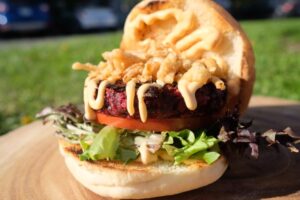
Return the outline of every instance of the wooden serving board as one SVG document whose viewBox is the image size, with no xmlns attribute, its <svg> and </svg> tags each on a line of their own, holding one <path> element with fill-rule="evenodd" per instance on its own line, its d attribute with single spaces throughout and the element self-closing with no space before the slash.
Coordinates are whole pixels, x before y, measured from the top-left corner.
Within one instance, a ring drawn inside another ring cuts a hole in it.
<svg viewBox="0 0 300 200">
<path fill-rule="evenodd" d="M 54 130 L 51 126 L 45 126 L 39 121 L 20 128 L 4 136 L 0 137 L 0 200 L 81 200 L 85 199 L 92 200 L 102 200 L 107 199 L 96 195 L 86 189 L 78 183 L 71 175 L 65 166 L 62 158 L 59 153 L 56 139 L 53 134 Z M 178 195 L 158 199 L 185 199 L 189 200 L 210 199 L 292 199 L 300 199 L 300 155 L 292 154 L 280 149 L 274 158 L 274 151 L 267 158 L 264 154 L 256 163 L 260 163 L 260 165 L 253 164 L 253 162 L 249 161 L 242 162 L 240 167 L 233 169 L 229 169 L 223 177 L 215 183 L 207 187 Z M 283 129 L 287 126 L 291 126 L 296 132 L 300 132 L 300 103 L 264 97 L 253 97 L 251 103 L 251 107 L 248 111 L 246 118 L 255 119 L 254 126 L 259 131 L 271 128 Z"/>
</svg>

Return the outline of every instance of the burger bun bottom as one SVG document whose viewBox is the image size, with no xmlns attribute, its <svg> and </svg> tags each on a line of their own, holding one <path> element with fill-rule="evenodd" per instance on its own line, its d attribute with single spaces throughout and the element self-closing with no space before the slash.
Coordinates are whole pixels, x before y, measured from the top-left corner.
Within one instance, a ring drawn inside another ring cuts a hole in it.
<svg viewBox="0 0 300 200">
<path fill-rule="evenodd" d="M 59 143 L 61 153 L 65 159 L 66 164 L 70 171 L 77 180 L 88 189 L 101 196 L 119 199 L 133 199 L 150 198 L 177 194 L 202 187 L 211 184 L 220 178 L 227 169 L 227 163 L 224 157 L 220 157 L 217 161 L 210 165 L 208 165 L 200 161 L 191 161 L 184 165 L 173 165 L 173 163 L 168 161 L 160 161 L 150 165 L 144 165 L 139 162 L 133 162 L 129 164 L 124 164 L 119 162 L 107 161 L 100 161 L 94 162 L 84 161 L 80 161 L 76 153 L 76 146 L 65 142 L 61 140 Z"/>
</svg>

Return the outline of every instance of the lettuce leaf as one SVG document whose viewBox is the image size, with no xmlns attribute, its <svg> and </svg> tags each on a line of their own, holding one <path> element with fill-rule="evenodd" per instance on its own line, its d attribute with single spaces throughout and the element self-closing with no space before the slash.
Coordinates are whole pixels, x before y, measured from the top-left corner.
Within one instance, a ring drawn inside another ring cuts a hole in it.
<svg viewBox="0 0 300 200">
<path fill-rule="evenodd" d="M 296 145 L 300 143 L 300 136 L 292 131 L 290 127 L 282 131 L 270 130 L 263 133 L 250 131 L 248 128 L 252 125 L 252 121 L 248 122 L 240 122 L 238 108 L 235 108 L 232 112 L 228 112 L 225 117 L 221 119 L 211 128 L 207 130 L 207 135 L 214 134 L 218 138 L 207 136 L 205 132 L 199 132 L 195 133 L 189 130 L 162 132 L 164 141 L 161 149 L 166 150 L 168 154 L 174 158 L 176 164 L 180 164 L 187 159 L 199 159 L 211 164 L 217 160 L 220 156 L 220 152 L 226 156 L 227 160 L 236 159 L 233 155 L 237 152 L 252 158 L 258 158 L 259 154 L 259 149 L 265 146 L 272 146 L 276 149 L 278 144 L 285 145 L 291 152 L 298 153 L 300 150 Z M 91 122 L 85 120 L 82 112 L 73 104 L 62 106 L 55 109 L 47 107 L 37 114 L 37 118 L 42 119 L 44 123 L 52 122 L 57 128 L 56 132 L 58 136 L 71 143 L 80 145 L 83 153 L 79 156 L 81 160 L 97 160 L 106 159 L 123 161 L 125 163 L 135 160 L 139 154 L 137 147 L 134 141 L 136 137 L 143 137 L 147 138 L 152 134 L 158 134 L 152 131 L 135 131 L 115 128 Z M 221 151 L 219 147 L 220 142 Z"/>
<path fill-rule="evenodd" d="M 220 157 L 218 145 L 219 140 L 212 136 L 207 136 L 205 132 L 203 132 L 196 138 L 194 133 L 189 130 L 185 130 L 177 132 L 167 132 L 168 137 L 166 141 L 164 142 L 163 147 L 168 153 L 169 155 L 173 156 L 175 160 L 175 164 L 179 164 L 186 160 L 190 158 L 198 159 L 204 160 L 206 163 L 210 164 L 217 160 Z"/>
<path fill-rule="evenodd" d="M 57 134 L 59 135 L 69 142 L 76 144 L 80 144 L 83 153 L 79 155 L 81 160 L 101 160 L 105 159 L 112 160 L 119 160 L 127 163 L 138 158 L 139 153 L 134 142 L 136 137 L 148 137 L 154 132 L 136 131 L 129 131 L 108 126 L 104 126 L 90 122 L 85 121 L 81 112 L 76 106 L 70 104 L 56 109 L 46 108 L 37 117 L 44 119 L 45 123 L 50 121 L 54 122 L 54 124 L 58 129 Z M 180 131 L 173 131 L 161 133 L 166 140 L 163 144 L 163 148 L 168 152 L 168 154 L 174 157 L 176 163 L 178 164 L 193 156 L 198 159 L 201 159 L 208 163 L 214 162 L 219 156 L 218 151 L 212 149 L 217 145 L 218 139 L 211 137 L 207 137 L 205 133 L 201 133 L 197 138 L 193 131 L 189 130 L 184 130 Z"/>
<path fill-rule="evenodd" d="M 219 153 L 215 151 L 204 151 L 200 152 L 196 154 L 191 157 L 192 159 L 203 160 L 208 164 L 209 164 L 209 165 L 213 163 L 221 156 L 220 153 Z"/>
<path fill-rule="evenodd" d="M 80 160 L 100 160 L 104 159 L 113 160 L 119 160 L 123 162 L 123 163 L 127 163 L 131 161 L 136 160 L 139 154 L 132 146 L 132 141 L 131 137 L 126 137 L 125 138 L 126 134 L 120 134 L 121 130 L 113 127 L 105 126 L 99 133 L 94 135 L 95 136 L 88 135 L 85 139 L 80 141 L 81 149 L 82 147 L 83 152 L 80 156 Z M 93 143 L 89 145 L 88 141 Z"/>
<path fill-rule="evenodd" d="M 119 147 L 117 151 L 116 159 L 121 161 L 126 164 L 132 161 L 136 160 L 139 154 L 134 143 L 134 138 L 135 134 L 131 134 L 125 131 L 120 136 Z"/>
<path fill-rule="evenodd" d="M 121 161 L 126 164 L 132 161 L 136 160 L 139 154 L 136 150 L 128 149 L 120 147 L 119 147 L 117 151 L 117 154 L 116 159 Z"/>
<path fill-rule="evenodd" d="M 115 159 L 117 151 L 119 144 L 120 134 L 118 129 L 110 126 L 106 126 L 96 135 L 91 145 L 88 145 L 85 141 L 81 141 L 81 146 L 84 152 L 80 155 L 80 159 L 82 160 L 86 160 L 90 159 L 95 161 L 96 160 L 107 159 L 111 160 Z"/>
</svg>

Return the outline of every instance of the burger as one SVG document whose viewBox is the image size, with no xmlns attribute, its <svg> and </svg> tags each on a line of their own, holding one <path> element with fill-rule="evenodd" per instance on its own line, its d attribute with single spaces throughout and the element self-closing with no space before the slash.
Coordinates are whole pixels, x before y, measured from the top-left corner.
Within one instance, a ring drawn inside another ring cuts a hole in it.
<svg viewBox="0 0 300 200">
<path fill-rule="evenodd" d="M 123 199 L 149 198 L 176 194 L 202 187 L 212 183 L 219 179 L 227 169 L 228 161 L 221 144 L 229 141 L 242 142 L 251 147 L 253 157 L 257 156 L 256 136 L 252 133 L 244 130 L 247 126 L 238 124 L 238 116 L 246 110 L 252 91 L 255 75 L 253 50 L 247 36 L 237 22 L 222 8 L 211 0 L 144 0 L 135 6 L 127 18 L 120 48 L 103 53 L 103 60 L 98 65 L 75 63 L 72 69 L 89 71 L 84 84 L 84 114 L 73 105 L 63 106 L 57 109 L 44 110 L 40 115 L 47 121 L 52 120 L 58 129 L 60 151 L 70 171 L 79 182 L 90 190 L 102 196 Z M 275 138 L 268 134 L 265 138 L 275 143 Z M 228 113 L 234 113 L 229 117 Z"/>
</svg>

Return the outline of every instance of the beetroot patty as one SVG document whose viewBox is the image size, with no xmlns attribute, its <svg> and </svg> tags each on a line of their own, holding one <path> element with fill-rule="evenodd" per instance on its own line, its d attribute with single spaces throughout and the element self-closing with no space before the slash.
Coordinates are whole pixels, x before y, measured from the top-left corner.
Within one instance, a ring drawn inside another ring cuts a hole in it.
<svg viewBox="0 0 300 200">
<path fill-rule="evenodd" d="M 226 100 L 226 90 L 224 91 L 216 89 L 215 84 L 209 83 L 197 90 L 196 95 L 198 106 L 195 111 L 190 111 L 186 106 L 183 98 L 175 84 L 168 84 L 161 88 L 154 87 L 150 87 L 146 93 L 145 92 L 144 100 L 146 104 L 148 113 L 148 118 L 157 119 L 167 118 L 190 117 L 202 116 L 208 114 L 212 114 L 217 112 L 221 110 L 225 104 Z M 112 116 L 133 118 L 140 119 L 139 112 L 137 95 L 134 102 L 135 112 L 134 116 L 130 116 L 127 110 L 125 84 L 121 83 L 117 83 L 108 85 L 105 92 L 105 103 L 104 107 L 100 110 L 97 111 Z M 138 89 L 139 85 L 135 88 Z"/>
</svg>

